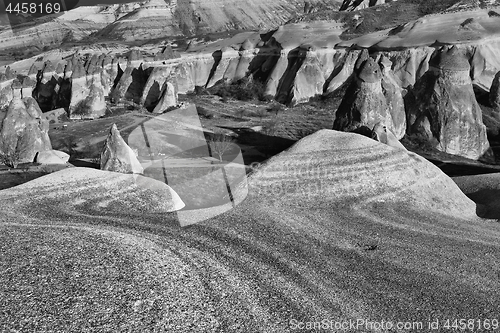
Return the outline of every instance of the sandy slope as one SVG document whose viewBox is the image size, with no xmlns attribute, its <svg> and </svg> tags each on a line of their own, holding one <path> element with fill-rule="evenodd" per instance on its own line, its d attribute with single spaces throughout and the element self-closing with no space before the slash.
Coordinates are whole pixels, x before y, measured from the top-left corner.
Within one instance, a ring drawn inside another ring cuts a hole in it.
<svg viewBox="0 0 500 333">
<path fill-rule="evenodd" d="M 0 330 L 13 329 L 24 331 L 63 330 L 67 332 L 124 330 L 167 332 L 292 332 L 295 321 L 348 320 L 422 321 L 461 318 L 484 319 L 497 317 L 500 304 L 500 226 L 497 222 L 473 217 L 474 204 L 462 194 L 454 183 L 437 169 L 419 158 L 360 136 L 324 130 L 308 137 L 255 171 L 249 180 L 250 196 L 235 209 L 203 223 L 182 229 L 177 224 L 175 214 L 134 213 L 124 207 L 118 212 L 107 212 L 89 205 L 81 206 L 72 204 L 79 197 L 74 193 L 88 185 L 75 185 L 66 197 L 38 196 L 43 192 L 57 189 L 41 182 L 24 184 L 32 196 L 23 198 L 15 196 L 16 188 L 0 192 L 3 208 L 0 225 L 2 254 L 0 258 L 0 301 L 5 314 L 0 321 Z M 315 170 L 326 170 L 327 174 L 314 174 Z M 96 192 L 94 201 L 99 202 L 100 193 Z M 297 183 L 296 192 L 292 190 L 291 183 Z"/>
</svg>

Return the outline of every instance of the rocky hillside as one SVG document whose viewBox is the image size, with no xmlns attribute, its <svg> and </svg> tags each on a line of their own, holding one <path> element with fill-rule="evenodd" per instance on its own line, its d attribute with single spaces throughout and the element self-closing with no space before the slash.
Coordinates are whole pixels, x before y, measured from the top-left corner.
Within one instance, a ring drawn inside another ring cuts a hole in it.
<svg viewBox="0 0 500 333">
<path fill-rule="evenodd" d="M 111 49 L 89 48 L 85 52 L 62 53 L 51 58 L 51 64 L 39 60 L 33 64 L 28 61 L 12 64 L 8 75 L 1 77 L 1 86 L 7 97 L 16 74 L 30 75 L 33 93 L 43 111 L 62 107 L 67 109 L 71 118 L 95 118 L 105 114 L 106 98 L 115 103 L 131 102 L 153 111 L 159 104 L 162 109 L 175 101 L 175 94 L 191 92 L 198 87 L 210 88 L 225 83 L 243 79 L 247 82 L 257 81 L 264 85 L 264 94 L 281 102 L 292 105 L 306 102 L 313 97 L 347 94 L 336 114 L 336 129 L 352 131 L 362 127 L 372 128 L 380 121 L 399 139 L 406 134 L 422 135 L 434 147 L 444 152 L 477 159 L 488 152 L 489 147 L 480 107 L 476 101 L 475 91 L 489 92 L 500 69 L 500 62 L 497 56 L 500 50 L 500 6 L 490 8 L 453 11 L 426 16 L 397 27 L 343 41 L 339 38 L 345 30 L 345 24 L 336 21 L 287 24 L 265 34 L 254 32 L 241 33 L 232 38 L 209 44 L 191 45 L 187 52 L 177 54 L 167 47 L 158 47 L 154 50 L 138 49 L 125 56 Z M 461 56 L 460 65 L 445 60 L 450 50 Z M 139 18 L 145 6 L 123 17 Z M 4 98 L 1 106 L 7 107 L 10 99 Z M 443 96 L 458 96 L 448 102 Z"/>
<path fill-rule="evenodd" d="M 344 0 L 341 7 L 340 8 L 341 11 L 351 11 L 358 10 L 370 7 L 376 6 L 387 3 L 390 3 L 398 0 Z"/>
<path fill-rule="evenodd" d="M 201 1 L 179 0 L 166 1 L 162 0 L 149 0 L 116 5 L 103 5 L 78 7 L 58 16 L 48 16 L 25 22 L 16 26 L 13 32 L 4 18 L 0 27 L 0 50 L 15 49 L 36 46 L 42 47 L 47 46 L 53 47 L 66 42 L 79 41 L 91 37 L 88 41 L 101 41 L 110 40 L 131 42 L 176 36 L 191 36 L 219 32 L 243 30 L 268 30 L 279 26 L 299 14 L 312 11 L 318 7 L 338 8 L 338 3 L 325 0 L 306 1 L 296 0 L 280 0 L 276 1 L 254 0 L 245 1 L 235 0 Z"/>
</svg>

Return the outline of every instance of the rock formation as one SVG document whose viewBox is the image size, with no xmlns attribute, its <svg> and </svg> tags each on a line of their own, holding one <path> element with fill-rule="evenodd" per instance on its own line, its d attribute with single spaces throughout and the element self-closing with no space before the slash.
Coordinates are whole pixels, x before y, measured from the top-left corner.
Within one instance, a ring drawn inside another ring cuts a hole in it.
<svg viewBox="0 0 500 333">
<path fill-rule="evenodd" d="M 143 89 L 142 95 L 140 100 L 140 104 L 149 110 L 152 108 L 154 108 L 162 96 L 162 88 L 166 83 L 169 79 L 172 71 L 172 67 L 168 66 L 160 66 L 152 69 L 152 70 Z"/>
<path fill-rule="evenodd" d="M 401 144 L 392 131 L 387 129 L 385 125 L 381 123 L 377 123 L 372 130 L 371 136 L 376 140 L 382 143 L 386 144 L 395 148 L 406 150 L 406 148 Z"/>
<path fill-rule="evenodd" d="M 373 203 L 376 199 L 376 204 L 398 203 L 406 205 L 411 201 L 411 208 L 461 216 L 475 217 L 476 205 L 462 193 L 455 183 L 437 167 L 420 156 L 402 149 L 395 149 L 358 134 L 326 130 L 321 130 L 302 139 L 289 149 L 275 156 L 257 170 L 249 179 L 249 200 L 263 198 L 279 203 L 275 206 L 291 204 L 307 206 L 313 203 L 317 205 L 330 205 L 334 203 L 340 207 L 344 203 L 351 206 L 361 202 Z"/>
<path fill-rule="evenodd" d="M 34 87 L 34 96 L 39 104 L 42 111 L 47 111 L 51 110 L 56 107 L 57 97 L 59 89 L 58 81 L 58 77 L 56 73 L 56 69 L 51 61 L 46 61 L 44 65 L 37 78 L 36 87 Z"/>
<path fill-rule="evenodd" d="M 65 164 L 69 161 L 69 157 L 71 157 L 66 153 L 61 151 L 55 150 L 45 150 L 47 151 L 42 151 L 37 153 L 35 160 L 35 162 L 42 164 L 48 165 L 57 164 Z"/>
<path fill-rule="evenodd" d="M 127 144 L 121 136 L 115 124 L 113 124 L 111 128 L 100 157 L 100 166 L 101 170 L 113 171 L 123 173 L 131 173 L 142 174 L 144 170 L 137 158 L 134 152 Z"/>
<path fill-rule="evenodd" d="M 110 96 L 113 102 L 119 102 L 125 100 L 132 101 L 135 103 L 139 104 L 141 100 L 144 88 L 146 84 L 147 80 L 147 76 L 141 64 L 137 67 L 134 66 L 133 60 L 128 60 L 127 66 L 125 70 L 121 76 L 116 86 L 113 90 Z"/>
<path fill-rule="evenodd" d="M 170 82 L 166 81 L 164 85 L 161 96 L 160 100 L 153 110 L 153 113 L 162 113 L 168 109 L 169 108 L 178 105 L 178 99 L 177 90 L 175 86 L 175 85 Z"/>
<path fill-rule="evenodd" d="M 101 76 L 102 68 L 97 63 L 97 58 L 93 58 L 87 66 L 87 70 L 84 66 L 84 63 L 80 60 L 73 61 L 71 80 L 71 95 L 69 109 L 69 115 L 70 119 L 92 119 L 102 117 L 106 111 L 106 105 L 104 95 L 104 89 L 102 85 Z"/>
<path fill-rule="evenodd" d="M 494 109 L 500 113 L 500 70 L 495 76 L 492 83 L 489 94 L 489 98 L 491 106 Z"/>
<path fill-rule="evenodd" d="M 359 67 L 354 79 L 349 86 L 341 103 L 336 113 L 333 129 L 344 131 L 352 131 L 361 126 L 365 126 L 372 128 L 379 122 L 385 123 L 392 132 L 395 127 L 400 129 L 401 125 L 395 126 L 382 87 L 382 75 L 381 68 L 373 58 L 368 58 L 368 60 L 364 61 Z"/>
<path fill-rule="evenodd" d="M 38 152 L 49 150 L 51 149 L 51 143 L 48 134 L 49 127 L 47 121 L 42 118 L 42 113 L 36 101 L 33 97 L 28 97 L 22 98 L 21 93 L 22 84 L 18 83 L 14 85 L 13 99 L 10 103 L 6 112 L 3 112 L 0 118 L 0 149 L 3 155 L 8 157 L 12 161 L 19 163 L 32 162 Z"/>
<path fill-rule="evenodd" d="M 413 89 L 407 96 L 408 130 L 409 134 L 417 133 L 426 137 L 432 142 L 434 140 L 437 149 L 444 152 L 473 159 L 479 159 L 489 148 L 489 143 L 486 134 L 486 128 L 482 120 L 482 111 L 476 100 L 470 76 L 470 66 L 463 53 L 456 47 L 439 49 L 431 62 L 431 68 L 415 85 Z"/>
<path fill-rule="evenodd" d="M 382 78 L 381 82 L 382 86 L 382 90 L 387 102 L 388 111 L 392 118 L 393 127 L 391 131 L 398 140 L 404 137 L 406 130 L 406 118 L 405 107 L 402 93 L 402 89 L 399 85 L 391 69 L 392 67 L 392 62 L 384 54 L 380 60 L 380 65 L 382 69 Z"/>
<path fill-rule="evenodd" d="M 392 2 L 397 0 L 344 0 L 339 10 L 342 11 L 351 11 L 363 9 L 383 4 Z"/>
</svg>

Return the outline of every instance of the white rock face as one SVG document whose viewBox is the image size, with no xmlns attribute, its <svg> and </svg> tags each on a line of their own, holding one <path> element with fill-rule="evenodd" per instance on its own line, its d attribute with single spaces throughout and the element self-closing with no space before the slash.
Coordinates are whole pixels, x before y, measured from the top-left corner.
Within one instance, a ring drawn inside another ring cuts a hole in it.
<svg viewBox="0 0 500 333">
<path fill-rule="evenodd" d="M 32 162 L 37 152 L 48 150 L 52 149 L 48 131 L 49 129 L 48 122 L 42 118 L 42 113 L 35 99 L 31 97 L 20 99 L 20 89 L 15 89 L 14 98 L 10 103 L 7 111 L 1 114 L 2 119 L 0 126 L 0 149 L 2 153 L 8 156 L 12 156 L 17 163 Z"/>
<path fill-rule="evenodd" d="M 71 157 L 66 153 L 61 151 L 55 150 L 48 150 L 46 151 L 38 152 L 35 160 L 37 163 L 49 165 L 54 164 L 65 164 L 69 161 L 69 157 Z"/>
<path fill-rule="evenodd" d="M 104 88 L 101 82 L 100 72 L 98 68 L 89 68 L 90 73 L 84 68 L 83 63 L 79 61 L 73 69 L 72 75 L 71 94 L 71 99 L 69 107 L 69 111 L 70 119 L 92 119 L 104 116 L 106 108 Z"/>
<path fill-rule="evenodd" d="M 161 99 L 154 109 L 152 113 L 162 113 L 168 109 L 169 108 L 178 105 L 178 99 L 177 90 L 174 85 L 170 82 L 165 82 Z"/>
<path fill-rule="evenodd" d="M 114 172 L 142 174 L 144 170 L 137 158 L 134 152 L 127 144 L 121 136 L 115 124 L 113 124 L 104 146 L 104 148 L 101 154 L 100 165 L 101 170 L 114 171 Z"/>
<path fill-rule="evenodd" d="M 391 130 L 386 127 L 383 123 L 377 123 L 374 127 L 372 131 L 373 134 L 375 139 L 380 142 L 386 144 L 395 148 L 406 150 L 406 149 L 399 141 Z"/>
</svg>

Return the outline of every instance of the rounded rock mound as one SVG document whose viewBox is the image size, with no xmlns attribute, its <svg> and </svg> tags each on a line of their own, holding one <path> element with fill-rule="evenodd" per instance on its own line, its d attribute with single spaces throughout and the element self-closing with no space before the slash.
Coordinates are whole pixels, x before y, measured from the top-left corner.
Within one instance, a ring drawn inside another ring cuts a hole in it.
<svg viewBox="0 0 500 333">
<path fill-rule="evenodd" d="M 174 190 L 164 183 L 141 175 L 126 174 L 81 167 L 76 167 L 59 171 L 9 189 L 0 192 L 0 196 L 3 201 L 15 200 L 14 205 L 21 207 L 35 206 L 39 208 L 48 207 L 54 212 L 77 212 L 81 211 L 86 214 L 113 214 L 164 213 L 180 210 L 185 206 L 181 199 Z"/>
<path fill-rule="evenodd" d="M 457 217 L 476 217 L 476 205 L 462 193 L 455 183 L 437 167 L 423 158 L 413 153 L 386 145 L 361 135 L 331 130 L 321 130 L 302 139 L 286 151 L 274 157 L 256 170 L 249 179 L 250 196 L 255 195 L 261 200 L 278 200 L 278 205 L 291 205 L 295 206 L 308 205 L 320 206 L 334 202 L 339 204 L 388 203 L 403 203 L 409 207 L 428 210 Z"/>
</svg>

